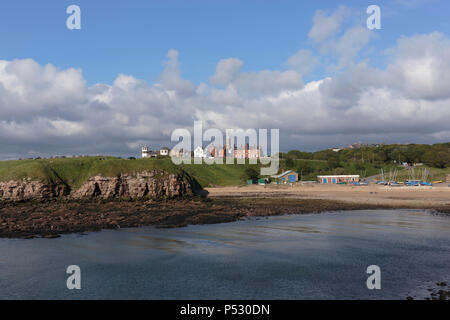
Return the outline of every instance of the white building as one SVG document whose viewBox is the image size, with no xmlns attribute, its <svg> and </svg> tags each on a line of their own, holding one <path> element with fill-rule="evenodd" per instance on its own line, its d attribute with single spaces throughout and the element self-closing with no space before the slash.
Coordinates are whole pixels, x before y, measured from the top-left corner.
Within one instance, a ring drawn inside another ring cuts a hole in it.
<svg viewBox="0 0 450 320">
<path fill-rule="evenodd" d="M 197 158 L 205 158 L 206 156 L 205 150 L 199 146 L 196 149 L 195 147 L 194 153 L 194 157 Z"/>
<path fill-rule="evenodd" d="M 147 146 L 143 146 L 141 150 L 142 150 L 142 158 L 149 158 L 150 156 L 150 151 L 148 147 Z"/>
<path fill-rule="evenodd" d="M 148 146 L 143 146 L 141 150 L 142 150 L 142 158 L 155 158 L 159 155 L 164 155 L 163 152 L 162 152 L 164 148 L 159 151 L 151 150 L 150 150 Z M 167 151 L 164 151 L 166 156 L 167 154 L 168 156 L 169 151 L 167 148 Z"/>
<path fill-rule="evenodd" d="M 169 151 L 171 151 L 166 147 L 162 147 L 164 148 L 160 149 L 160 155 L 163 156 L 167 156 L 169 155 Z"/>
</svg>

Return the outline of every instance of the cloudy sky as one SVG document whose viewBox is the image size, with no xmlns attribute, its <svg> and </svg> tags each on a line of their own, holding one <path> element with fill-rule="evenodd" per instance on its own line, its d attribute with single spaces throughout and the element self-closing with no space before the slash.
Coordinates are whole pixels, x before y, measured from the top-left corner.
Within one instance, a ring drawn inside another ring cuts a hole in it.
<svg viewBox="0 0 450 320">
<path fill-rule="evenodd" d="M 446 0 L 340 1 L 252 1 L 189 1 L 76 1 L 81 9 L 81 30 L 68 30 L 66 8 L 74 1 L 2 1 L 0 8 L 0 159 L 56 155 L 89 154 L 138 155 L 141 144 L 153 147 L 171 146 L 170 137 L 175 128 L 192 128 L 194 120 L 202 120 L 206 128 L 280 128 L 281 149 L 315 150 L 357 142 L 428 143 L 450 141 L 450 3 Z M 381 30 L 367 30 L 367 5 L 376 4 L 381 8 Z"/>
</svg>

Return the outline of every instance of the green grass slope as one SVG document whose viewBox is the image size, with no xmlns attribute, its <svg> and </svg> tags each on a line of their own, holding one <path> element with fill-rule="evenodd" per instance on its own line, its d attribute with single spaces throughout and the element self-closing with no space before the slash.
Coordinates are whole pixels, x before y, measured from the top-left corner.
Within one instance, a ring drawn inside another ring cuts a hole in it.
<svg viewBox="0 0 450 320">
<path fill-rule="evenodd" d="M 252 166 L 256 169 L 260 168 L 256 165 L 190 165 L 184 164 L 178 166 L 172 163 L 171 158 L 151 159 L 138 159 L 134 160 L 122 159 L 111 157 L 83 157 L 79 158 L 47 159 L 0 161 L 0 181 L 22 180 L 28 178 L 49 183 L 63 182 L 76 189 L 91 177 L 97 175 L 101 175 L 105 177 L 116 176 L 120 174 L 133 174 L 147 170 L 158 169 L 171 173 L 178 173 L 183 170 L 193 177 L 204 187 L 214 185 L 220 186 L 235 185 L 241 184 L 241 177 L 246 167 Z"/>
<path fill-rule="evenodd" d="M 64 182 L 72 188 L 77 189 L 92 176 L 99 175 L 106 177 L 112 177 L 121 174 L 133 174 L 147 170 L 157 169 L 172 173 L 179 173 L 182 169 L 198 181 L 202 187 L 215 186 L 230 186 L 243 184 L 241 178 L 246 168 L 251 167 L 259 172 L 260 165 L 240 165 L 236 164 L 232 165 L 204 164 L 200 165 L 188 164 L 177 165 L 173 164 L 170 158 L 160 158 L 128 160 L 111 157 L 84 157 L 80 158 L 26 160 L 0 161 L 0 181 L 22 180 L 28 178 L 49 183 Z M 338 169 L 329 169 L 325 161 L 308 161 L 309 172 L 304 172 L 303 180 L 316 180 L 316 176 L 320 174 L 336 174 L 339 169 L 341 174 L 360 174 L 364 176 L 377 175 L 380 169 L 370 164 L 356 166 L 355 164 L 343 162 Z M 444 169 L 428 168 L 431 172 L 429 181 L 442 180 L 450 173 L 450 168 Z M 387 166 L 383 168 L 387 173 L 397 167 L 399 174 L 398 180 L 408 179 L 407 171 L 395 166 Z M 292 169 L 299 171 L 304 160 L 294 160 Z M 282 159 L 281 164 L 281 171 L 289 169 Z M 415 169 L 416 178 L 421 178 L 421 169 Z"/>
<path fill-rule="evenodd" d="M 188 165 L 184 164 L 181 167 L 198 181 L 202 187 L 215 186 L 228 186 L 244 184 L 241 178 L 246 168 L 251 167 L 259 172 L 260 168 L 260 165 L 238 164 L 229 164 L 231 165 L 223 164 L 224 165 L 217 164 L 207 165 L 209 164 L 195 165 Z"/>
<path fill-rule="evenodd" d="M 171 173 L 179 172 L 180 169 L 167 159 L 145 159 L 133 160 L 121 159 L 110 157 L 85 157 L 81 158 L 50 159 L 28 160 L 0 161 L 0 181 L 20 180 L 28 178 L 45 182 L 63 182 L 75 188 L 79 187 L 91 177 L 96 175 L 109 176 L 116 176 L 122 173 L 134 174 L 135 173 L 153 169 L 161 169 Z"/>
</svg>

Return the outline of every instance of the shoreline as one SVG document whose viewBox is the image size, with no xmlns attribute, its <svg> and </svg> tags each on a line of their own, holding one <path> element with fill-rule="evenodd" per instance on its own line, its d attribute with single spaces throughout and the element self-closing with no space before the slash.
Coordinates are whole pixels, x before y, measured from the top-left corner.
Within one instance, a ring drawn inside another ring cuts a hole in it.
<svg viewBox="0 0 450 320">
<path fill-rule="evenodd" d="M 435 211 L 439 213 L 450 214 L 450 188 L 439 187 L 423 188 L 387 188 L 383 186 L 373 186 L 307 185 L 289 186 L 271 185 L 265 186 L 251 185 L 253 186 L 207 188 L 208 198 L 197 197 L 179 198 L 163 200 L 124 200 L 95 198 L 86 200 L 52 200 L 9 202 L 0 202 L 0 238 L 32 238 L 36 237 L 55 238 L 63 234 L 98 231 L 108 229 L 154 226 L 158 228 L 169 228 L 182 227 L 192 224 L 212 224 L 237 221 L 246 217 L 260 217 L 289 214 L 298 214 L 356 210 L 381 209 L 418 209 Z"/>
<path fill-rule="evenodd" d="M 14 238 L 29 239 L 38 237 L 49 238 L 56 238 L 63 234 L 94 232 L 107 229 L 130 228 L 148 226 L 153 226 L 159 228 L 175 228 L 198 224 L 211 224 L 231 222 L 251 217 L 263 217 L 290 214 L 304 214 L 341 211 L 384 209 L 417 209 L 430 210 L 448 214 L 450 210 L 450 206 L 441 207 L 393 205 L 385 204 L 373 204 L 362 202 L 353 202 L 324 199 L 307 199 L 276 197 L 261 197 L 257 198 L 237 196 L 233 197 L 222 196 L 204 199 L 199 198 L 153 201 L 121 201 L 113 200 L 67 201 L 63 202 L 58 201 L 10 203 L 0 203 L 0 238 Z"/>
</svg>

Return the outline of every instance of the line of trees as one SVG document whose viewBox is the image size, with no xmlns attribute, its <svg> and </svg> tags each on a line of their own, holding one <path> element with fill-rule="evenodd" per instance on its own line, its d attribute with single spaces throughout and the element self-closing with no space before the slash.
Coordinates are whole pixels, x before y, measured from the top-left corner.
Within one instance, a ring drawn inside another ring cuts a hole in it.
<svg viewBox="0 0 450 320">
<path fill-rule="evenodd" d="M 400 145 L 396 144 L 376 147 L 366 147 L 355 149 L 347 149 L 336 152 L 332 150 L 325 150 L 314 152 L 306 152 L 295 150 L 290 151 L 286 153 L 280 153 L 281 165 L 281 170 L 295 170 L 303 180 L 308 179 L 315 180 L 317 175 L 336 174 L 359 174 L 363 177 L 378 174 L 380 168 L 388 170 L 404 163 L 411 165 L 419 163 L 423 163 L 432 167 L 441 168 L 450 167 L 450 143 L 429 145 L 421 144 Z"/>
<path fill-rule="evenodd" d="M 314 152 L 305 152 L 294 150 L 284 153 L 280 153 L 280 158 L 286 160 L 286 166 L 289 167 L 293 165 L 293 160 L 297 159 L 314 160 L 321 160 L 327 162 L 328 167 L 333 168 L 338 168 L 342 162 L 350 162 L 363 164 L 367 163 L 376 164 L 399 164 L 406 163 L 410 164 L 419 163 L 424 163 L 433 167 L 440 168 L 450 167 L 450 143 L 434 144 L 435 145 L 418 144 L 400 145 L 396 144 L 373 147 L 366 147 L 355 149 L 346 149 L 335 152 L 331 149 Z"/>
</svg>

